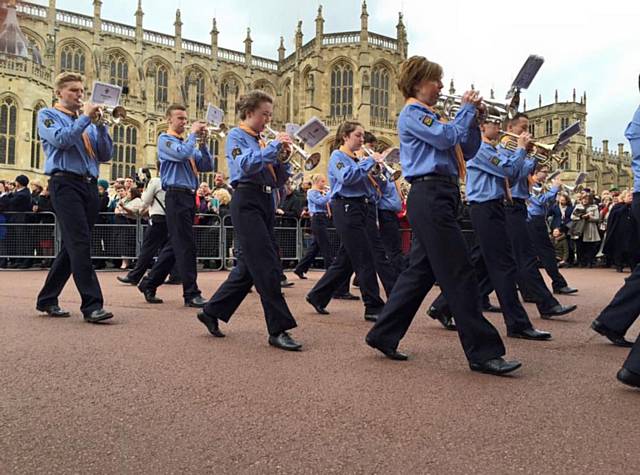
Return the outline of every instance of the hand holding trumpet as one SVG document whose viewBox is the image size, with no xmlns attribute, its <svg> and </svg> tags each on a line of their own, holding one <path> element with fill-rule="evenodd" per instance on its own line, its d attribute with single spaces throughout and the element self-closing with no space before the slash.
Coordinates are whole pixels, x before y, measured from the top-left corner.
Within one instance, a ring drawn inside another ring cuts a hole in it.
<svg viewBox="0 0 640 475">
<path fill-rule="evenodd" d="M 532 138 L 531 134 L 527 132 L 522 132 L 517 138 L 517 144 L 518 148 L 522 148 L 526 150 L 528 150 L 529 147 L 532 140 Z"/>
<path fill-rule="evenodd" d="M 82 105 L 82 114 L 87 116 L 93 121 L 97 120 L 102 114 L 102 109 L 104 106 L 90 102 L 83 102 Z"/>
</svg>

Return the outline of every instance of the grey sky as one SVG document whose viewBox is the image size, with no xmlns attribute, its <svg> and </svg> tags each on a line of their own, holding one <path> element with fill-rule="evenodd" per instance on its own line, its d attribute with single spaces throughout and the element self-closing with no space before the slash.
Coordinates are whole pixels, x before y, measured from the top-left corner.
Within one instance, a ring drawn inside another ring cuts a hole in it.
<svg viewBox="0 0 640 475">
<path fill-rule="evenodd" d="M 438 3 L 425 0 L 368 0 L 369 30 L 395 38 L 399 11 L 403 11 L 409 39 L 409 54 L 421 54 L 444 65 L 446 82 L 453 76 L 458 92 L 472 83 L 486 95 L 492 87 L 501 99 L 529 53 L 541 54 L 546 61 L 526 95 L 528 108 L 538 105 L 538 94 L 542 94 L 543 104 L 552 102 L 557 88 L 560 101 L 569 100 L 575 87 L 579 96 L 586 90 L 588 103 L 588 134 L 594 136 L 594 145 L 600 147 L 602 139 L 609 139 L 611 147 L 621 141 L 628 148 L 623 132 L 639 102 L 637 79 L 640 72 L 640 55 L 634 35 L 640 22 L 640 3 L 609 0 L 605 2 L 541 0 L 518 4 L 501 0 L 491 1 L 491 10 L 481 8 L 488 3 L 459 0 Z M 304 42 L 315 35 L 314 21 L 318 5 L 322 3 L 326 32 L 359 30 L 361 0 L 294 1 L 290 0 L 265 1 L 245 0 L 238 2 L 215 0 L 143 0 L 144 28 L 172 34 L 176 8 L 181 8 L 184 38 L 208 43 L 212 17 L 217 17 L 220 46 L 242 51 L 247 27 L 251 27 L 254 54 L 276 59 L 279 36 L 284 36 L 288 54 L 292 52 L 294 32 L 299 19 L 303 21 Z M 118 22 L 133 24 L 138 0 L 103 0 L 102 17 Z M 92 15 L 92 0 L 57 0 L 58 8 Z M 47 0 L 39 0 L 35 2 L 47 5 Z"/>
</svg>

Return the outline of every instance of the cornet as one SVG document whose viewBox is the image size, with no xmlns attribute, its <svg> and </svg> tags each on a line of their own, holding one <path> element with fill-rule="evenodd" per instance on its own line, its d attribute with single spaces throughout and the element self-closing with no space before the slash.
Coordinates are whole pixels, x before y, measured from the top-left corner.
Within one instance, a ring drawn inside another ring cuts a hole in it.
<svg viewBox="0 0 640 475">
<path fill-rule="evenodd" d="M 376 162 L 370 173 L 373 176 L 381 180 L 382 181 L 386 181 L 387 179 L 384 173 L 385 170 L 389 175 L 390 181 L 395 181 L 400 178 L 402 172 L 399 170 L 397 170 L 390 166 L 386 159 L 391 155 L 395 155 L 394 151 L 398 149 L 395 147 L 388 150 L 382 162 Z M 369 156 L 373 156 L 374 152 L 370 149 L 363 146 L 362 148 L 363 152 Z"/>
<path fill-rule="evenodd" d="M 210 136 L 220 139 L 225 138 L 228 128 L 225 123 L 221 123 L 213 126 L 207 126 L 199 135 L 198 133 L 197 142 L 198 146 L 202 145 L 208 140 Z"/>
<path fill-rule="evenodd" d="M 295 172 L 310 171 L 314 169 L 319 163 L 322 155 L 318 152 L 310 153 L 306 152 L 292 140 L 291 146 L 293 150 L 289 153 L 284 153 L 278 157 L 281 163 L 290 163 Z M 265 125 L 265 129 L 271 136 L 272 134 L 274 140 L 277 134 L 269 125 Z M 301 162 L 292 159 L 298 154 L 302 158 Z"/>
<path fill-rule="evenodd" d="M 514 96 L 510 103 L 505 104 L 495 101 L 483 99 L 481 103 L 485 105 L 486 110 L 483 114 L 479 114 L 478 120 L 481 122 L 488 121 L 501 123 L 508 119 L 513 118 L 517 112 L 519 104 L 519 96 Z M 448 120 L 452 120 L 462 106 L 462 96 L 454 95 L 440 94 L 435 108 L 441 111 Z"/>
<path fill-rule="evenodd" d="M 554 153 L 555 145 L 532 141 L 531 144 L 534 148 L 533 152 L 530 155 L 534 157 L 540 165 L 549 165 L 552 159 L 556 162 L 558 167 L 561 167 L 564 163 L 566 159 Z M 504 145 L 508 150 L 515 151 L 517 148 L 517 140 L 519 136 L 514 133 L 502 130 L 500 132 L 501 136 L 508 136 L 514 140 L 508 140 Z"/>
<path fill-rule="evenodd" d="M 114 107 L 99 107 L 97 111 L 97 116 L 92 122 L 97 125 L 104 125 L 108 126 L 117 125 L 127 118 L 127 111 L 123 106 L 119 105 Z M 81 101 L 81 107 L 84 107 L 84 102 Z"/>
</svg>

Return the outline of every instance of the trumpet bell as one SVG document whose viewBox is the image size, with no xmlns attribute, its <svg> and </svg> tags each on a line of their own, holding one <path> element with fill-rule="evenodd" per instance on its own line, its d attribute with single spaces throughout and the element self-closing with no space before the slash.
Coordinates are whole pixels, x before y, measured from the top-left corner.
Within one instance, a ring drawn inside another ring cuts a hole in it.
<svg viewBox="0 0 640 475">
<path fill-rule="evenodd" d="M 304 168 L 306 171 L 310 171 L 316 168 L 321 160 L 321 156 L 320 152 L 316 152 L 311 154 L 304 160 Z"/>
<path fill-rule="evenodd" d="M 391 181 L 395 181 L 399 179 L 402 175 L 402 174 L 401 170 L 394 170 L 390 177 Z"/>
<path fill-rule="evenodd" d="M 122 106 L 116 106 L 111 112 L 111 123 L 114 124 L 118 124 L 122 121 L 126 119 L 127 115 L 127 113 L 126 109 Z"/>
</svg>

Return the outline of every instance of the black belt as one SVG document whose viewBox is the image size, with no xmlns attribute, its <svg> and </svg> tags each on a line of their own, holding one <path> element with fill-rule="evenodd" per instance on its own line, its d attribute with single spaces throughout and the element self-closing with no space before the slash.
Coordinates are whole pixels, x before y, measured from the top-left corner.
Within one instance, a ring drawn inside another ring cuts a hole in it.
<svg viewBox="0 0 640 475">
<path fill-rule="evenodd" d="M 252 183 L 238 183 L 235 188 L 238 189 L 250 189 L 262 192 L 266 194 L 271 194 L 275 188 L 271 186 L 267 185 L 263 185 Z"/>
<path fill-rule="evenodd" d="M 335 200 L 339 200 L 356 202 L 368 204 L 373 202 L 372 200 L 368 198 L 363 196 L 359 197 L 346 197 L 339 195 L 334 195 L 333 199 Z"/>
<path fill-rule="evenodd" d="M 429 174 L 411 178 L 410 183 L 414 184 L 418 182 L 437 181 L 455 185 L 458 186 L 459 184 L 459 179 L 457 176 L 453 175 Z"/>
<path fill-rule="evenodd" d="M 52 173 L 52 176 L 70 178 L 88 183 L 97 183 L 97 178 L 91 176 L 85 175 L 81 175 L 69 172 L 60 171 Z"/>
<path fill-rule="evenodd" d="M 512 198 L 511 201 L 505 198 L 504 201 L 505 206 L 512 206 L 510 207 L 517 205 L 526 206 L 526 200 L 518 198 Z"/>
<path fill-rule="evenodd" d="M 191 195 L 195 195 L 195 190 L 182 187 L 172 186 L 167 186 L 166 191 L 176 192 L 185 193 Z"/>
<path fill-rule="evenodd" d="M 469 205 L 474 205 L 493 204 L 497 204 L 495 203 L 501 204 L 507 202 L 507 200 L 499 199 L 491 199 L 493 200 L 482 201 L 484 202 L 471 201 L 470 200 Z"/>
<path fill-rule="evenodd" d="M 325 212 L 315 212 L 311 214 L 312 218 L 314 216 L 327 216 L 329 215 Z"/>
</svg>

